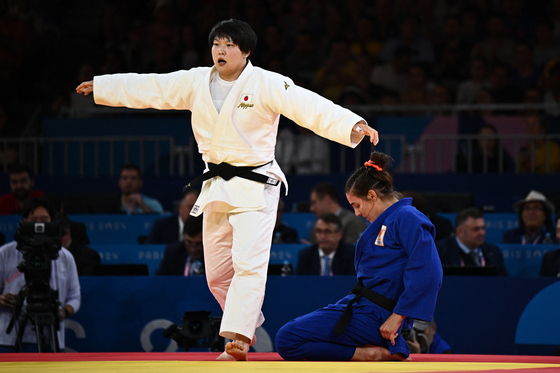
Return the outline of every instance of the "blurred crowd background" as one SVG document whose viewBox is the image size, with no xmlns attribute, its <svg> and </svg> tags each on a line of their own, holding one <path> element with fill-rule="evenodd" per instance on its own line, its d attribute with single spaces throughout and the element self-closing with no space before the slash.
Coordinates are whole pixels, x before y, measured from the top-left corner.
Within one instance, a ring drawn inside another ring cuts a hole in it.
<svg viewBox="0 0 560 373">
<path fill-rule="evenodd" d="M 69 112 L 63 109 L 80 104 L 73 92 L 78 83 L 96 75 L 123 72 L 145 72 L 162 73 L 212 64 L 207 38 L 210 29 L 218 20 L 236 18 L 249 22 L 259 37 L 258 47 L 251 56 L 252 64 L 290 76 L 297 83 L 342 104 L 409 104 L 530 103 L 557 102 L 560 96 L 558 62 L 560 55 L 560 0 L 362 0 L 328 1 L 248 0 L 244 1 L 134 0 L 0 0 L 0 135 L 19 137 L 32 116 L 59 116 Z M 560 106 L 547 114 L 560 115 Z"/>
</svg>

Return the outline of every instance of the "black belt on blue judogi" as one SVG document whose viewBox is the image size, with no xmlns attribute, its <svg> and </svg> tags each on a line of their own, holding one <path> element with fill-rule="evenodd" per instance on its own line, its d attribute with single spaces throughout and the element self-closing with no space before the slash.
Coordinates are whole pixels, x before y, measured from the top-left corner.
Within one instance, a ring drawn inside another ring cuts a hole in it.
<svg viewBox="0 0 560 373">
<path fill-rule="evenodd" d="M 391 312 L 393 312 L 397 302 L 390 299 L 364 286 L 361 280 L 359 281 L 352 290 L 351 294 L 355 294 L 355 297 L 350 301 L 333 330 L 335 334 L 342 335 L 344 331 L 351 319 L 353 314 L 352 305 L 355 301 L 362 297 L 367 299 L 385 309 Z"/>
<path fill-rule="evenodd" d="M 235 166 L 225 163 L 216 164 L 212 163 L 207 163 L 209 171 L 200 175 L 187 184 L 183 189 L 184 194 L 190 187 L 194 186 L 214 177 L 219 176 L 227 181 L 236 176 L 261 183 L 276 186 L 279 184 L 280 180 L 259 173 L 253 172 L 253 170 L 273 162 L 272 161 L 265 164 L 257 166 Z"/>
</svg>

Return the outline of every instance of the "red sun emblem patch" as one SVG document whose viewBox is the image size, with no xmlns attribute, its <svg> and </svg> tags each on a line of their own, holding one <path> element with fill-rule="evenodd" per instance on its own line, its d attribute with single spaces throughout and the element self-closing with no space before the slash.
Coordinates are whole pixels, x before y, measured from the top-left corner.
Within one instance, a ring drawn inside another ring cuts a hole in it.
<svg viewBox="0 0 560 373">
<path fill-rule="evenodd" d="M 249 97 L 248 96 L 244 96 L 244 101 L 248 101 Z"/>
</svg>

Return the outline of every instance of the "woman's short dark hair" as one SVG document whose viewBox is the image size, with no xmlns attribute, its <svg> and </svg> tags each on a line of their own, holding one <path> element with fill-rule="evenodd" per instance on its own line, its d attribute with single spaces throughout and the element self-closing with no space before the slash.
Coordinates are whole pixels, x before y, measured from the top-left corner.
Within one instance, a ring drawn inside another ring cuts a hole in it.
<svg viewBox="0 0 560 373">
<path fill-rule="evenodd" d="M 208 40 L 209 46 L 212 47 L 215 39 L 230 39 L 234 44 L 238 46 L 241 52 L 246 53 L 252 52 L 256 47 L 258 38 L 251 26 L 245 22 L 234 19 L 227 19 L 229 20 L 224 20 L 216 24 L 212 29 L 209 35 Z"/>
<path fill-rule="evenodd" d="M 52 221 L 56 220 L 56 211 L 54 207 L 50 201 L 46 197 L 42 196 L 43 197 L 34 198 L 27 201 L 23 204 L 22 215 L 26 220 L 30 214 L 38 207 L 42 207 L 46 209 Z"/>
</svg>

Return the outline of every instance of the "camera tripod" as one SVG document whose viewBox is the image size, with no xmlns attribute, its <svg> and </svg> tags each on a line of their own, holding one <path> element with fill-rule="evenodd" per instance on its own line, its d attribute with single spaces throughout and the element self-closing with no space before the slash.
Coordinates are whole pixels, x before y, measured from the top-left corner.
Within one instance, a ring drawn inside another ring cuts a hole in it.
<svg viewBox="0 0 560 373">
<path fill-rule="evenodd" d="M 59 342 L 57 332 L 60 328 L 58 315 L 58 311 L 60 303 L 58 300 L 58 291 L 49 288 L 44 291 L 30 291 L 27 287 L 23 287 L 20 291 L 15 299 L 14 306 L 14 313 L 6 331 L 9 334 L 14 326 L 16 326 L 16 342 L 14 352 L 20 352 L 22 348 L 22 339 L 27 323 L 31 322 L 35 331 L 37 344 L 38 352 L 47 352 L 46 345 L 50 345 L 50 352 L 60 352 Z M 23 302 L 27 296 L 27 303 L 26 310 L 22 312 Z M 50 342 L 46 339 L 49 338 Z"/>
</svg>

